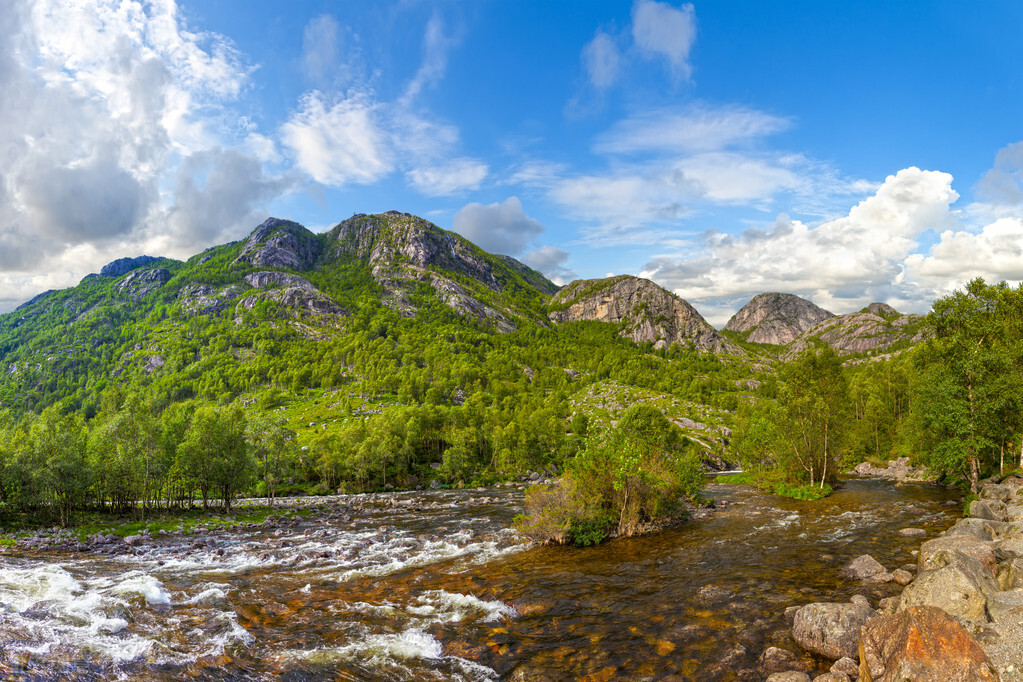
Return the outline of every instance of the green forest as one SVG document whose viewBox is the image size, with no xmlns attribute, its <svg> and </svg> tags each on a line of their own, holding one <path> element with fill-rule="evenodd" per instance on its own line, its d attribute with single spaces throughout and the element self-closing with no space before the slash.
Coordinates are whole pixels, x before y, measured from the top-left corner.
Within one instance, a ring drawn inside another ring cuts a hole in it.
<svg viewBox="0 0 1023 682">
<path fill-rule="evenodd" d="M 890 354 L 840 356 L 822 342 L 786 359 L 785 348 L 746 343 L 733 333 L 744 355 L 701 354 L 681 343 L 659 348 L 622 337 L 622 325 L 593 321 L 546 324 L 551 284 L 524 266 L 460 244 L 474 270 L 453 261 L 416 267 L 392 253 L 374 261 L 343 251 L 339 228 L 325 235 L 294 232 L 317 258 L 302 268 L 255 266 L 244 241 L 217 247 L 186 262 L 160 260 L 118 277 L 91 276 L 72 289 L 49 293 L 0 320 L 0 526 L 74 522 L 78 514 L 104 512 L 139 520 L 197 506 L 230 509 L 235 497 L 350 492 L 484 484 L 520 479 L 530 471 L 562 479 L 561 496 L 586 490 L 590 499 L 562 499 L 560 521 L 544 526 L 534 514 L 522 523 L 543 538 L 584 543 L 633 530 L 700 494 L 703 463 L 742 465 L 748 479 L 783 494 L 810 497 L 826 494 L 838 473 L 865 459 L 879 463 L 904 454 L 936 471 L 944 480 L 975 488 L 980 479 L 1015 466 L 1022 455 L 1023 290 L 978 281 L 935 303 L 925 319 L 926 341 Z M 296 276 L 260 289 L 243 284 L 256 270 Z M 552 507 L 538 489 L 526 506 Z M 469 298 L 486 314 L 465 313 Z M 497 329 L 498 315 L 513 329 Z"/>
</svg>

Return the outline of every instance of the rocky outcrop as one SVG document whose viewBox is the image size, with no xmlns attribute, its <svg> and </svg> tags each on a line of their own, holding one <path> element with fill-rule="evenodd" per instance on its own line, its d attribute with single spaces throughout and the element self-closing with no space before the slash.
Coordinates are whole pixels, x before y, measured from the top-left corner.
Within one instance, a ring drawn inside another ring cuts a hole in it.
<svg viewBox="0 0 1023 682">
<path fill-rule="evenodd" d="M 443 302 L 461 314 L 483 320 L 504 332 L 516 329 L 515 315 L 522 313 L 493 304 L 502 294 L 527 287 L 536 293 L 549 294 L 558 288 L 538 272 L 507 256 L 492 256 L 458 234 L 443 230 L 429 221 L 407 213 L 390 211 L 375 215 L 358 214 L 340 223 L 328 233 L 327 258 L 342 261 L 357 259 L 367 264 L 375 281 L 383 286 L 386 292 L 385 303 L 406 316 L 415 316 L 416 308 L 410 293 L 423 284 L 432 287 Z"/>
<path fill-rule="evenodd" d="M 313 233 L 301 225 L 292 221 L 269 218 L 254 230 L 246 242 L 235 262 L 248 262 L 255 266 L 285 268 L 300 270 L 311 268 L 319 257 L 323 248 L 322 241 Z"/>
<path fill-rule="evenodd" d="M 59 291 L 51 289 L 38 294 L 31 299 L 20 305 L 15 308 L 14 311 L 19 311 L 45 299 L 55 292 Z"/>
<path fill-rule="evenodd" d="M 136 269 L 154 262 L 161 259 L 145 255 L 133 258 L 121 258 L 113 261 L 102 267 L 99 275 L 102 277 L 118 277 Z"/>
<path fill-rule="evenodd" d="M 833 313 L 823 309 L 809 301 L 792 294 L 780 293 L 765 293 L 755 296 L 726 323 L 725 330 L 746 334 L 746 340 L 750 342 L 780 345 L 788 344 L 805 332 L 826 320 L 834 317 Z"/>
<path fill-rule="evenodd" d="M 791 345 L 787 353 L 788 358 L 794 356 L 810 345 L 814 339 L 820 339 L 840 355 L 883 352 L 895 345 L 906 342 L 917 343 L 923 340 L 922 323 L 923 318 L 919 315 L 903 315 L 887 304 L 874 303 L 861 311 L 828 319 L 805 331 Z"/>
<path fill-rule="evenodd" d="M 314 291 L 315 287 L 305 279 L 297 275 L 275 271 L 261 271 L 248 274 L 244 277 L 244 281 L 251 287 L 261 289 L 268 289 L 276 286 L 285 287 L 295 287 Z"/>
<path fill-rule="evenodd" d="M 905 680 L 924 682 L 978 682 L 999 680 L 999 676 L 985 652 L 965 628 L 941 609 L 926 606 L 909 608 L 897 614 L 881 616 L 864 625 L 860 635 L 859 648 L 860 667 L 859 676 L 861 682 L 901 682 Z"/>
<path fill-rule="evenodd" d="M 172 278 L 170 271 L 164 268 L 156 268 L 154 269 L 142 269 L 131 272 L 117 285 L 118 291 L 136 300 L 140 300 L 156 290 Z"/>
<path fill-rule="evenodd" d="M 551 300 L 552 312 L 548 315 L 552 321 L 559 324 L 576 321 L 591 320 L 623 325 L 621 335 L 638 343 L 650 342 L 658 349 L 674 344 L 691 344 L 695 350 L 740 355 L 743 351 L 707 323 L 689 303 L 648 280 L 630 276 L 618 276 L 613 278 L 590 280 L 577 280 L 565 286 Z"/>
<path fill-rule="evenodd" d="M 939 478 L 938 474 L 933 474 L 923 467 L 912 467 L 908 457 L 901 457 L 894 460 L 890 460 L 886 468 L 875 467 L 868 462 L 860 462 L 852 471 L 855 475 L 874 477 L 880 477 L 900 482 L 933 482 Z"/>
<path fill-rule="evenodd" d="M 225 288 L 219 288 L 204 284 L 193 284 L 182 287 L 178 294 L 178 300 L 183 311 L 191 315 L 206 315 L 215 314 L 226 308 L 227 302 L 235 298 L 239 292 L 239 287 L 233 285 Z"/>
</svg>

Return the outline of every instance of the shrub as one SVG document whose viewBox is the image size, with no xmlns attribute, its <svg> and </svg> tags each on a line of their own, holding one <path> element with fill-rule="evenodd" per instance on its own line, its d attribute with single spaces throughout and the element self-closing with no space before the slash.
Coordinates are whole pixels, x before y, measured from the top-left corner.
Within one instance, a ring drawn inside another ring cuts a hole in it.
<svg viewBox="0 0 1023 682">
<path fill-rule="evenodd" d="M 527 491 L 525 513 L 517 518 L 517 526 L 524 535 L 538 542 L 583 545 L 595 544 L 609 537 L 630 536 L 641 532 L 646 524 L 684 512 L 683 500 L 697 496 L 702 488 L 704 480 L 700 459 L 692 450 L 692 446 L 658 409 L 650 405 L 635 405 L 627 410 L 617 427 L 587 437 L 583 450 L 570 462 L 559 484 L 552 488 L 535 486 Z"/>
</svg>

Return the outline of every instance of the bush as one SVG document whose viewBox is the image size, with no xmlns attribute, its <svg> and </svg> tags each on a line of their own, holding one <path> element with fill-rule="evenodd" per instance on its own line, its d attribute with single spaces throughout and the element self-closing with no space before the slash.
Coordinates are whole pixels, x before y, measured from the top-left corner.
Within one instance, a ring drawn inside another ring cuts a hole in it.
<svg viewBox="0 0 1023 682">
<path fill-rule="evenodd" d="M 652 522 L 684 513 L 684 500 L 696 497 L 702 488 L 704 480 L 700 458 L 693 452 L 692 447 L 658 409 L 650 405 L 635 405 L 627 410 L 618 426 L 587 438 L 584 449 L 570 462 L 559 484 L 552 488 L 535 486 L 527 491 L 525 513 L 517 518 L 517 529 L 532 540 L 545 543 L 590 545 L 611 537 L 636 535 Z"/>
</svg>

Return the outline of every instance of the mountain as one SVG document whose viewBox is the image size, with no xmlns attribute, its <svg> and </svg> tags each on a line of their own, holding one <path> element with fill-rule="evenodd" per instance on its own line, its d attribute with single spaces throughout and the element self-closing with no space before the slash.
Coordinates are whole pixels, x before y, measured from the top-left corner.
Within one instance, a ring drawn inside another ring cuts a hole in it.
<svg viewBox="0 0 1023 682">
<path fill-rule="evenodd" d="M 902 314 L 887 304 L 876 302 L 857 312 L 830 318 L 806 331 L 790 344 L 785 357 L 792 357 L 805 348 L 815 339 L 823 341 L 840 355 L 847 355 L 863 353 L 872 354 L 881 353 L 921 342 L 924 338 L 922 330 L 923 316 L 911 314 Z"/>
<path fill-rule="evenodd" d="M 780 293 L 764 293 L 756 296 L 738 311 L 726 324 L 725 330 L 740 333 L 747 342 L 784 345 L 789 343 L 811 328 L 828 319 L 834 317 L 834 314 L 821 308 L 809 301 L 792 294 Z"/>
<path fill-rule="evenodd" d="M 604 279 L 576 280 L 564 287 L 552 298 L 549 318 L 557 324 L 586 320 L 593 320 L 624 325 L 620 335 L 637 343 L 653 342 L 655 349 L 677 344 L 691 344 L 695 350 L 738 355 L 744 354 L 742 350 L 710 326 L 689 303 L 648 280 L 632 276 L 622 275 Z"/>
</svg>

